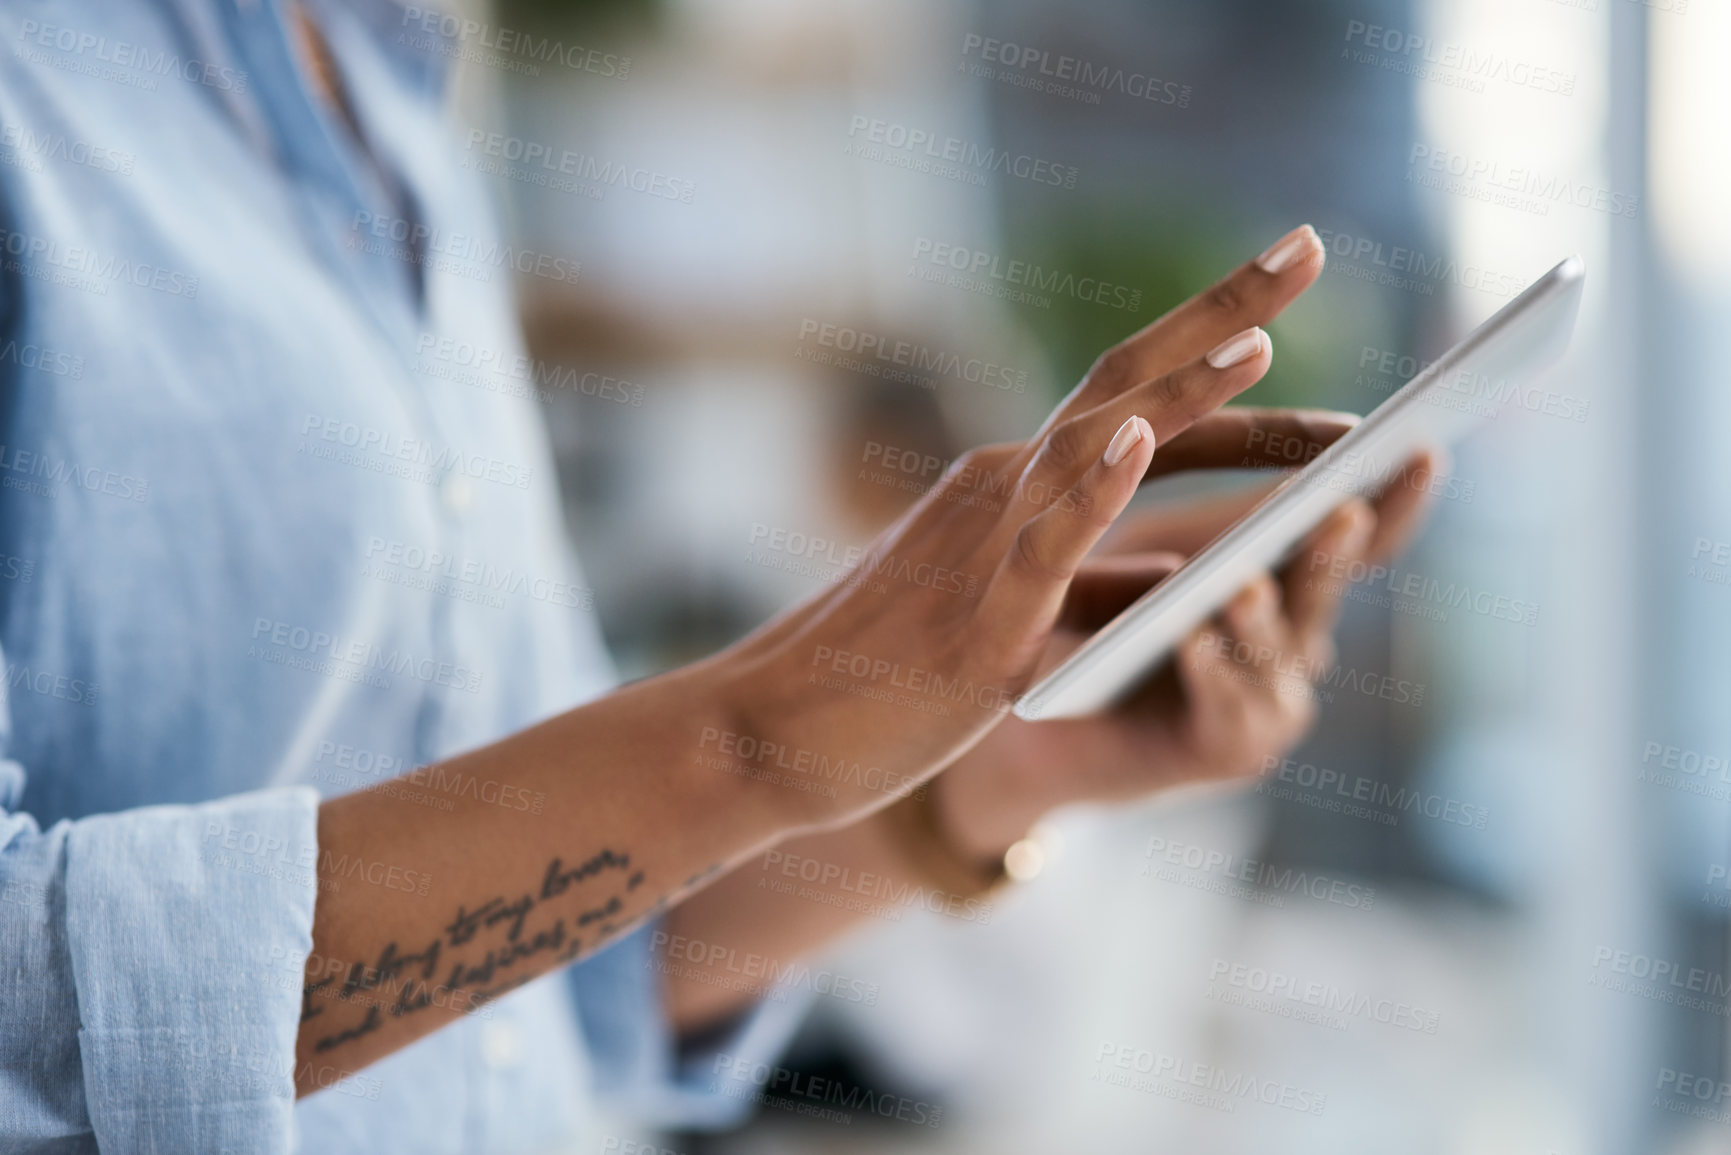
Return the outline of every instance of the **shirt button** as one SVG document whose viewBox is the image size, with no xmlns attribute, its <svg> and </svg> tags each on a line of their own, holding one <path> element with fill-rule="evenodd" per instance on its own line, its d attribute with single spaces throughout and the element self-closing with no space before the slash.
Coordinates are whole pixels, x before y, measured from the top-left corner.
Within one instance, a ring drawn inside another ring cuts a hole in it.
<svg viewBox="0 0 1731 1155">
<path fill-rule="evenodd" d="M 521 1057 L 522 1046 L 519 1031 L 512 1023 L 501 1021 L 488 1023 L 483 1027 L 481 1039 L 481 1055 L 484 1063 L 491 1069 L 505 1069 L 515 1066 Z"/>
<path fill-rule="evenodd" d="M 460 516 L 468 512 L 473 503 L 473 489 L 467 478 L 457 472 L 451 472 L 444 477 L 440 485 L 440 497 L 445 507 L 450 513 Z"/>
</svg>

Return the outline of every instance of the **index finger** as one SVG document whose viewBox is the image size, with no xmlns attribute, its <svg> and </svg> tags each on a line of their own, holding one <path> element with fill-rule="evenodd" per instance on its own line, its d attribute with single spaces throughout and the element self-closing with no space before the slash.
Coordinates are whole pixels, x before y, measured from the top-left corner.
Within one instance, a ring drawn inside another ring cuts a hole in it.
<svg viewBox="0 0 1731 1155">
<path fill-rule="evenodd" d="M 1100 356 L 1075 395 L 1060 408 L 1091 408 L 1146 379 L 1163 375 L 1199 356 L 1236 332 L 1271 321 L 1317 280 L 1325 263 L 1325 247 L 1313 228 L 1308 223 L 1284 235 L 1255 259 L 1241 266 L 1213 286 L 1186 301 Z"/>
</svg>

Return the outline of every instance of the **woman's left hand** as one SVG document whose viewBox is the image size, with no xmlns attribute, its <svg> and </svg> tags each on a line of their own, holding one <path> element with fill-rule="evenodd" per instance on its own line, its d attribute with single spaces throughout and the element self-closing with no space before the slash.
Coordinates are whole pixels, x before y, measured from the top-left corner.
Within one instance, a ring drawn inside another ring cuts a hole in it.
<svg viewBox="0 0 1731 1155">
<path fill-rule="evenodd" d="M 939 816 L 958 848 L 985 860 L 1000 854 L 1043 814 L 1067 802 L 1127 800 L 1186 783 L 1252 776 L 1299 741 L 1315 719 L 1316 693 L 1311 681 L 1333 665 L 1333 630 L 1356 563 L 1378 564 L 1399 551 L 1418 526 L 1437 464 L 1427 456 L 1411 461 L 1374 503 L 1355 499 L 1317 529 L 1280 576 L 1263 575 L 1181 645 L 1170 662 L 1132 697 L 1111 711 L 1090 717 L 1031 723 L 1009 718 L 935 780 Z M 1261 486 L 1251 493 L 1189 502 L 1126 519 L 1078 576 L 1040 670 L 1050 669 L 1095 631 L 1223 530 L 1267 490 Z"/>
</svg>

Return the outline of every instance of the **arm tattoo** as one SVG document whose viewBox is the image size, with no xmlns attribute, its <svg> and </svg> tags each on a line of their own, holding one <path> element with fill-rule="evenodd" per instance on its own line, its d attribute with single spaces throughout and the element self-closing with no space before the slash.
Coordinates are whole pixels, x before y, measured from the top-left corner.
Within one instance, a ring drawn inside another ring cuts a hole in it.
<svg viewBox="0 0 1731 1155">
<path fill-rule="evenodd" d="M 372 963 L 355 962 L 345 970 L 340 988 L 334 986 L 335 975 L 326 975 L 304 984 L 301 1019 L 303 1023 L 325 1012 L 315 997 L 366 1009 L 351 1026 L 324 1034 L 315 1041 L 314 1050 L 323 1053 L 339 1048 L 383 1027 L 385 1013 L 398 1018 L 438 1005 L 464 1011 L 476 1009 L 533 979 L 535 973 L 514 974 L 520 962 L 546 955 L 554 965 L 572 961 L 587 950 L 592 952 L 638 919 L 627 915 L 625 897 L 645 882 L 645 872 L 639 868 L 623 879 L 621 890 L 601 899 L 588 896 L 590 883 L 632 871 L 630 854 L 607 849 L 569 867 L 557 856 L 547 864 L 537 888 L 514 896 L 498 895 L 476 905 L 460 904 L 440 934 L 417 949 L 405 951 L 395 940 L 386 943 Z M 719 871 L 719 865 L 688 880 L 681 890 L 689 890 Z M 638 915 L 643 918 L 665 906 L 662 900 Z M 577 933 L 597 924 L 593 937 L 586 939 Z"/>
</svg>

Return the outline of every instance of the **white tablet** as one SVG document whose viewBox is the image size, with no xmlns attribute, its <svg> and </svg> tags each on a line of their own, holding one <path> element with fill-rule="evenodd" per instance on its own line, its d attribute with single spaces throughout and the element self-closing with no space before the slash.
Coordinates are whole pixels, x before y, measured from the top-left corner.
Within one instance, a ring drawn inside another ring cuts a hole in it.
<svg viewBox="0 0 1731 1155">
<path fill-rule="evenodd" d="M 1038 720 L 1087 715 L 1116 703 L 1154 671 L 1177 643 L 1209 618 L 1260 573 L 1278 567 L 1310 532 L 1351 497 L 1377 493 L 1420 448 L 1446 446 L 1493 419 L 1506 404 L 1529 397 L 1533 378 L 1560 359 L 1570 340 L 1579 306 L 1585 268 L 1577 256 L 1560 263 L 1368 415 L 1360 424 L 1290 477 L 1183 566 L 1130 606 L 1022 697 L 1014 709 L 1019 718 Z"/>
</svg>

